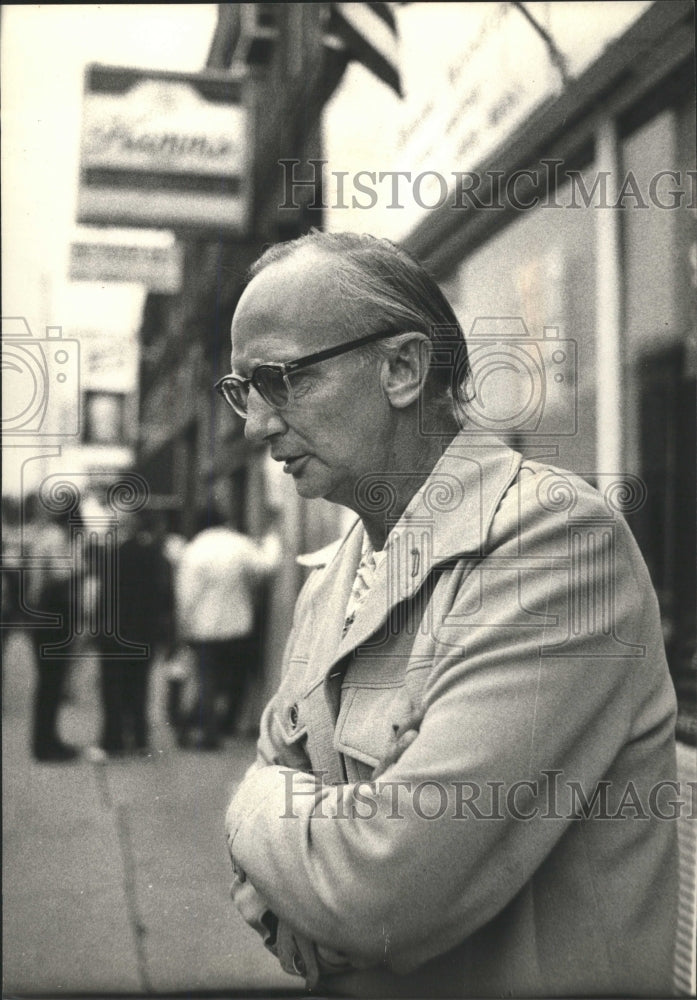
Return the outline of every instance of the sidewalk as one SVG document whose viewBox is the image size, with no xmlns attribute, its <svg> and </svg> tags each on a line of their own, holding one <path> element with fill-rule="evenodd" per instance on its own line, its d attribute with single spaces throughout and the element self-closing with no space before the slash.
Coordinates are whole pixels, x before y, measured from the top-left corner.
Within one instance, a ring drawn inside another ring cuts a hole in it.
<svg viewBox="0 0 697 1000">
<path fill-rule="evenodd" d="M 31 654 L 23 636 L 13 633 L 3 670 L 3 995 L 48 994 L 52 996 L 107 993 L 215 993 L 226 994 L 302 992 L 303 981 L 286 975 L 235 911 L 228 894 L 231 874 L 223 832 L 223 813 L 230 794 L 253 755 L 253 740 L 231 739 L 220 753 L 199 753 L 177 749 L 162 717 L 163 681 L 156 669 L 153 679 L 153 752 L 150 757 L 98 764 L 81 761 L 70 765 L 37 764 L 28 753 L 28 721 L 33 680 Z M 86 746 L 96 740 L 98 723 L 97 666 L 85 659 L 73 671 L 71 703 L 64 709 L 61 726 L 63 738 Z"/>
</svg>

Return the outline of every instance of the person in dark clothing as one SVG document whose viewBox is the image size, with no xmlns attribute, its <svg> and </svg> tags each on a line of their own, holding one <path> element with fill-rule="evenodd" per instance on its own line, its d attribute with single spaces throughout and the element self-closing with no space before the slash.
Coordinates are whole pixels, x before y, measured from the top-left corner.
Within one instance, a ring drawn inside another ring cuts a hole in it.
<svg viewBox="0 0 697 1000">
<path fill-rule="evenodd" d="M 2 600 L 2 643 L 3 663 L 6 659 L 8 642 L 12 630 L 23 626 L 21 580 L 20 574 L 16 567 L 21 558 L 22 550 L 21 509 L 19 501 L 10 496 L 2 496 L 2 534 L 1 538 L 2 552 L 1 594 Z"/>
<path fill-rule="evenodd" d="M 139 513 L 123 526 L 125 537 L 117 548 L 117 580 L 116 587 L 118 632 L 113 638 L 101 640 L 100 687 L 103 717 L 99 749 L 107 756 L 117 755 L 129 749 L 145 754 L 149 744 L 148 695 L 152 659 L 157 645 L 167 640 L 171 620 L 172 586 L 170 567 L 151 523 Z M 131 656 L 125 643 L 134 645 Z"/>
<path fill-rule="evenodd" d="M 24 517 L 32 525 L 31 538 L 31 553 L 35 563 L 30 579 L 30 602 L 34 609 L 44 615 L 53 617 L 55 623 L 30 629 L 36 668 L 36 683 L 33 696 L 31 723 L 31 751 L 36 761 L 62 763 L 74 760 L 79 756 L 78 748 L 64 742 L 59 735 L 58 726 L 59 713 L 69 673 L 70 660 L 62 646 L 69 635 L 71 624 L 71 575 L 77 581 L 77 576 L 72 573 L 72 565 L 70 537 L 64 515 L 47 510 L 36 497 L 30 496 L 25 504 Z"/>
</svg>

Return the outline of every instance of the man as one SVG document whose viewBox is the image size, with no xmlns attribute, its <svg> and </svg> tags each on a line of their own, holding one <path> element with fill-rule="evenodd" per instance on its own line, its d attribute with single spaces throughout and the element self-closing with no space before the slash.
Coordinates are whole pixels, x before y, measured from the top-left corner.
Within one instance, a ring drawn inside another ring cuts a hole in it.
<svg viewBox="0 0 697 1000">
<path fill-rule="evenodd" d="M 99 745 L 90 749 L 88 756 L 92 761 L 104 761 L 130 750 L 142 756 L 150 756 L 150 722 L 148 714 L 152 664 L 156 648 L 167 643 L 171 631 L 173 612 L 173 594 L 171 570 L 158 537 L 157 516 L 153 513 L 138 510 L 121 516 L 117 555 L 116 596 L 118 619 L 118 634 L 100 637 L 100 686 L 102 721 Z M 144 656 L 135 652 L 131 658 L 125 658 L 119 648 L 119 639 L 143 648 Z"/>
<path fill-rule="evenodd" d="M 316 234 L 270 249 L 254 267 L 232 323 L 232 370 L 219 389 L 245 421 L 248 440 L 267 444 L 304 498 L 323 497 L 354 510 L 358 521 L 308 580 L 298 600 L 280 688 L 263 715 L 257 757 L 230 804 L 225 825 L 234 869 L 233 899 L 288 970 L 324 993 L 347 996 L 660 995 L 671 989 L 677 864 L 675 824 L 661 819 L 651 792 L 675 776 L 674 695 L 663 652 L 658 609 L 645 566 L 624 521 L 582 479 L 523 458 L 466 421 L 467 349 L 449 303 L 419 264 L 390 243 L 365 236 Z"/>
<path fill-rule="evenodd" d="M 71 763 L 79 758 L 79 748 L 64 741 L 60 735 L 60 717 L 70 670 L 70 661 L 59 653 L 71 621 L 71 539 L 65 515 L 46 507 L 37 494 L 27 498 L 24 511 L 27 542 L 34 564 L 29 575 L 29 594 L 32 607 L 44 614 L 54 616 L 57 623 L 47 627 L 31 628 L 30 633 L 34 649 L 36 669 L 36 685 L 34 690 L 31 719 L 31 750 L 35 760 L 45 763 Z"/>
<path fill-rule="evenodd" d="M 279 548 L 276 533 L 269 532 L 259 545 L 235 529 L 213 510 L 202 515 L 201 529 L 181 552 L 176 577 L 178 629 L 180 638 L 193 649 L 196 661 L 198 700 L 190 719 L 191 726 L 199 733 L 192 739 L 183 731 L 179 742 L 201 750 L 215 750 L 220 747 L 221 731 L 224 727 L 232 732 L 241 709 L 249 675 L 256 592 L 259 583 L 278 564 Z M 220 717 L 217 701 L 220 694 L 226 698 L 225 721 Z"/>
</svg>

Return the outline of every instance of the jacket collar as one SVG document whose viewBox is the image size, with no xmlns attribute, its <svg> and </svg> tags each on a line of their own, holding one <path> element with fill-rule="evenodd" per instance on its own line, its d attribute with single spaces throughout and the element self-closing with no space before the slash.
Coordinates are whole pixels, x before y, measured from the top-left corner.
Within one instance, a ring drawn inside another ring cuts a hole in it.
<svg viewBox="0 0 697 1000">
<path fill-rule="evenodd" d="M 483 552 L 495 512 L 518 471 L 523 457 L 495 438 L 475 436 L 461 432 L 451 442 L 423 486 L 405 512 L 403 523 L 407 531 L 399 534 L 399 541 L 410 531 L 428 537 L 430 548 L 427 559 L 422 560 L 422 571 L 412 575 L 418 588 L 434 565 L 465 555 L 476 555 Z"/>
<path fill-rule="evenodd" d="M 483 551 L 494 514 L 503 496 L 516 476 L 522 460 L 520 455 L 495 438 L 461 432 L 451 442 L 407 510 L 376 573 L 368 596 L 357 612 L 351 628 L 342 636 L 345 611 L 361 554 L 364 532 L 359 520 L 353 525 L 324 571 L 324 578 L 314 597 L 315 617 L 322 640 L 316 665 L 324 673 L 338 661 L 381 629 L 395 606 L 415 593 L 437 565 L 467 555 L 476 556 Z"/>
</svg>

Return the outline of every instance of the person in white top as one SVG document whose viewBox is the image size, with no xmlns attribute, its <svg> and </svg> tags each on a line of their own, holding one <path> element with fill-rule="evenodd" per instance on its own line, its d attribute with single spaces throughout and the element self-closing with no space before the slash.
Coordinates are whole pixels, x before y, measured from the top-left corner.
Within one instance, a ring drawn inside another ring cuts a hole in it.
<svg viewBox="0 0 697 1000">
<path fill-rule="evenodd" d="M 258 586 L 279 564 L 280 547 L 277 535 L 271 531 L 258 543 L 212 515 L 208 520 L 209 524 L 188 543 L 181 554 L 176 579 L 177 622 L 180 639 L 191 647 L 195 653 L 198 687 L 197 703 L 189 720 L 190 728 L 199 732 L 192 745 L 201 749 L 219 748 L 221 723 L 216 706 L 218 695 L 225 695 L 227 721 L 231 728 L 242 704 L 250 665 L 250 639 L 255 625 L 255 608 Z"/>
</svg>

